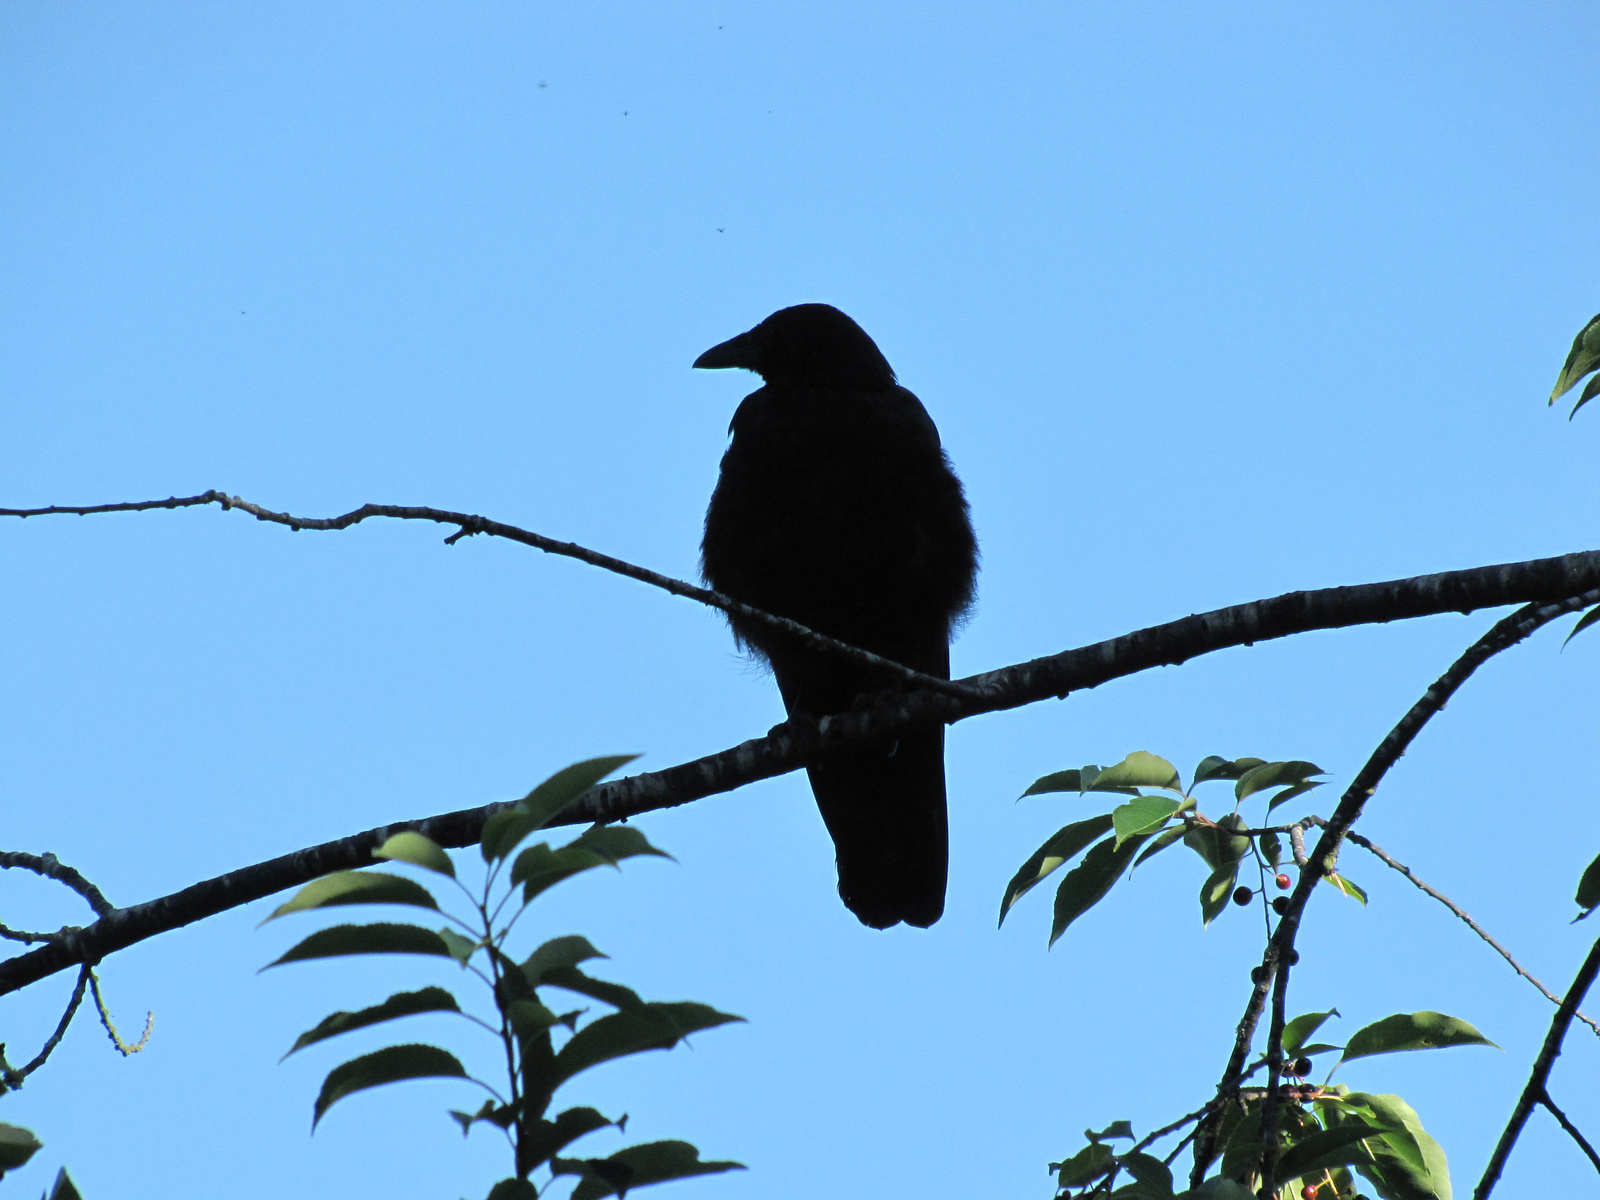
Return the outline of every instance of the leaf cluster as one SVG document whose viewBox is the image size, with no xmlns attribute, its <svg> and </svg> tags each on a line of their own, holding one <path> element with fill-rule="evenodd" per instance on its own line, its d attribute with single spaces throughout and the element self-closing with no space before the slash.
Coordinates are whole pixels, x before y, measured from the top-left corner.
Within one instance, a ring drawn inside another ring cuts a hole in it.
<svg viewBox="0 0 1600 1200">
<path fill-rule="evenodd" d="M 493 1186 L 488 1200 L 540 1197 L 560 1177 L 576 1177 L 572 1200 L 597 1200 L 648 1184 L 741 1168 L 737 1162 L 701 1160 L 694 1145 L 674 1140 L 636 1144 L 604 1157 L 562 1157 L 573 1142 L 606 1127 L 625 1131 L 627 1115 L 613 1119 L 586 1105 L 551 1113 L 556 1092 L 574 1077 L 604 1063 L 647 1051 L 669 1049 L 696 1032 L 743 1019 L 700 1003 L 648 1001 L 626 986 L 592 976 L 582 965 L 605 956 L 581 935 L 547 939 L 519 962 L 508 950 L 508 938 L 525 909 L 545 891 L 584 872 L 640 856 L 668 857 L 635 828 L 597 825 L 562 845 L 524 843 L 598 782 L 633 756 L 613 756 L 580 762 L 557 773 L 486 823 L 479 846 L 486 874 L 476 893 L 460 882 L 452 856 L 421 833 L 405 831 L 386 840 L 373 857 L 413 866 L 455 884 L 471 903 L 466 919 L 447 912 L 429 888 L 407 876 L 365 869 L 335 873 L 307 884 L 267 919 L 354 904 L 387 904 L 439 913 L 449 924 L 435 928 L 407 921 L 335 925 L 302 939 L 268 966 L 351 955 L 412 954 L 451 959 L 483 984 L 493 1002 L 494 1015 L 486 1020 L 467 1011 L 451 990 L 437 985 L 401 992 L 361 1009 L 333 1012 L 298 1037 L 288 1054 L 344 1034 L 421 1014 L 447 1014 L 472 1022 L 502 1041 L 507 1076 L 500 1088 L 471 1074 L 454 1052 L 420 1041 L 391 1045 L 343 1062 L 327 1073 L 313 1107 L 313 1130 L 335 1103 L 365 1089 L 411 1079 L 452 1078 L 476 1084 L 490 1096 L 476 1111 L 451 1111 L 465 1136 L 480 1122 L 504 1132 L 512 1151 L 515 1173 Z M 572 997 L 598 1002 L 610 1011 L 586 1020 L 588 1007 L 568 1008 Z M 542 1188 L 529 1177 L 541 1167 L 549 1172 Z"/>
</svg>

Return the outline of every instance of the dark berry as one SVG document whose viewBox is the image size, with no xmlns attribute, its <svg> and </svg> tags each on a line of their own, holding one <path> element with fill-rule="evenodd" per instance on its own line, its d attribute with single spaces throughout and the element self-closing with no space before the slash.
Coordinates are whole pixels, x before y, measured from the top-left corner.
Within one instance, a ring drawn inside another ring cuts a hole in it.
<svg viewBox="0 0 1600 1200">
<path fill-rule="evenodd" d="M 1258 985 L 1265 981 L 1270 976 L 1265 968 L 1259 966 L 1251 969 L 1250 976 L 1253 983 Z"/>
<path fill-rule="evenodd" d="M 1288 898 L 1282 896 L 1272 899 L 1271 906 L 1274 912 L 1280 916 L 1286 915 L 1289 910 L 1289 902 Z"/>
<path fill-rule="evenodd" d="M 1235 904 L 1240 906 L 1244 906 L 1249 904 L 1254 894 L 1249 887 L 1239 886 L 1232 894 L 1232 899 Z"/>
<path fill-rule="evenodd" d="M 1306 1057 L 1300 1057 L 1295 1060 L 1291 1067 L 1291 1073 L 1297 1077 L 1304 1077 L 1310 1074 L 1313 1065 L 1310 1059 Z"/>
<path fill-rule="evenodd" d="M 1297 950 L 1290 949 L 1284 957 L 1285 964 L 1292 966 L 1299 962 L 1300 957 Z"/>
<path fill-rule="evenodd" d="M 1274 882 L 1280 890 L 1286 890 L 1290 888 L 1292 882 L 1289 876 L 1285 873 L 1280 873 L 1275 876 Z"/>
</svg>

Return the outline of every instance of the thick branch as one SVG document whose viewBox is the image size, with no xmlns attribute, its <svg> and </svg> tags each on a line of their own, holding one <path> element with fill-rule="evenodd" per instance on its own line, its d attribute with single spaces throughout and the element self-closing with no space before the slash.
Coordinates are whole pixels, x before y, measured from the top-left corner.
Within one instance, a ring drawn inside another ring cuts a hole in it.
<svg viewBox="0 0 1600 1200">
<path fill-rule="evenodd" d="M 1065 695 L 1158 666 L 1177 664 L 1206 653 L 1300 633 L 1523 602 L 1564 599 L 1600 586 L 1600 550 L 1373 584 L 1298 592 L 1205 613 L 958 681 L 970 690 L 960 698 L 924 690 L 885 696 L 869 708 L 823 718 L 815 731 L 786 725 L 721 752 L 659 771 L 634 776 L 596 787 L 564 814 L 561 823 L 608 822 L 675 806 L 798 769 L 832 749 L 874 741 L 934 722 L 947 723 Z M 369 864 L 371 851 L 392 833 L 416 828 L 447 847 L 475 844 L 488 817 L 505 806 L 497 804 L 381 827 L 240 869 L 131 908 L 114 910 L 87 928 L 0 963 L 0 996 L 79 963 L 92 963 L 147 938 L 304 883 L 325 873 Z M 155 504 L 178 506 L 195 500 Z"/>
</svg>

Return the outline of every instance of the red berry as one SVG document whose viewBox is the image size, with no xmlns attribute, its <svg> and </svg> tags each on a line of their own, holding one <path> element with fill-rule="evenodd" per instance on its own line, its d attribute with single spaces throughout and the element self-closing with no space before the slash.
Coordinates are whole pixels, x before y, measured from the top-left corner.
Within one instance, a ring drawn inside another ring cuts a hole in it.
<svg viewBox="0 0 1600 1200">
<path fill-rule="evenodd" d="M 1240 886 L 1232 893 L 1232 899 L 1235 904 L 1241 906 L 1249 905 L 1254 893 L 1248 887 Z"/>
<path fill-rule="evenodd" d="M 1314 1200 L 1319 1188 L 1315 1185 L 1307 1185 L 1302 1188 L 1301 1193 L 1303 1200 Z"/>
<path fill-rule="evenodd" d="M 1290 888 L 1292 881 L 1288 875 L 1284 873 L 1280 873 L 1274 877 L 1276 885 L 1280 890 L 1286 890 Z"/>
</svg>

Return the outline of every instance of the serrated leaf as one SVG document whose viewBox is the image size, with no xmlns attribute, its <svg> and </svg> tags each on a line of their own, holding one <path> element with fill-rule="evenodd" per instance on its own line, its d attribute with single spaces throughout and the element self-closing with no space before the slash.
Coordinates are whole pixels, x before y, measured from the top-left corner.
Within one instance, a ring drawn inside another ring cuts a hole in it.
<svg viewBox="0 0 1600 1200">
<path fill-rule="evenodd" d="M 1375 1123 L 1385 1128 L 1381 1135 L 1362 1143 L 1373 1156 L 1370 1162 L 1353 1164 L 1360 1173 L 1372 1182 L 1386 1200 L 1451 1200 L 1452 1191 L 1446 1156 L 1437 1141 L 1425 1132 L 1415 1112 L 1398 1096 L 1386 1094 L 1349 1093 L 1344 1100 L 1359 1112 L 1371 1113 Z"/>
<path fill-rule="evenodd" d="M 1239 767 L 1234 761 L 1215 755 L 1205 757 L 1196 767 L 1191 788 L 1201 783 L 1219 779 L 1237 779 L 1246 768 Z"/>
<path fill-rule="evenodd" d="M 1315 1012 L 1299 1015 L 1285 1023 L 1282 1041 L 1282 1049 L 1286 1058 L 1294 1058 L 1304 1053 L 1305 1043 L 1325 1022 L 1331 1016 L 1341 1015 L 1336 1008 L 1320 1012 Z"/>
<path fill-rule="evenodd" d="M 1600 902 L 1600 856 L 1597 856 L 1586 868 L 1580 880 L 1575 896 L 1576 903 L 1584 910 L 1579 919 L 1589 914 Z"/>
<path fill-rule="evenodd" d="M 593 978 L 575 967 L 554 966 L 544 970 L 541 981 L 543 985 L 558 987 L 597 999 L 616 1008 L 626 1010 L 646 1007 L 646 1003 L 632 990 L 622 985 Z"/>
<path fill-rule="evenodd" d="M 1343 1062 L 1380 1054 L 1464 1045 L 1482 1045 L 1498 1047 L 1467 1022 L 1439 1013 L 1426 1010 L 1408 1014 L 1396 1014 L 1366 1026 L 1349 1038 L 1343 1057 Z"/>
<path fill-rule="evenodd" d="M 1132 1151 L 1119 1156 L 1117 1160 L 1143 1190 L 1141 1194 L 1154 1200 L 1166 1200 L 1172 1196 L 1172 1176 L 1170 1168 L 1158 1158 L 1140 1151 Z"/>
<path fill-rule="evenodd" d="M 521 966 L 522 971 L 532 985 L 537 986 L 542 980 L 544 972 L 555 967 L 574 967 L 580 963 L 592 959 L 609 957 L 596 949 L 584 936 L 568 935 L 549 940 L 536 949 Z"/>
<path fill-rule="evenodd" d="M 1325 781 L 1315 780 L 1308 780 L 1302 783 L 1284 789 L 1270 798 L 1267 809 L 1268 817 L 1278 807 L 1288 801 L 1323 785 Z"/>
<path fill-rule="evenodd" d="M 1120 1139 L 1134 1140 L 1135 1136 L 1130 1120 L 1117 1120 L 1100 1132 L 1085 1131 L 1085 1136 L 1089 1141 Z"/>
<path fill-rule="evenodd" d="M 325 1079 L 314 1107 L 313 1130 L 333 1104 L 354 1092 L 407 1079 L 437 1077 L 468 1078 L 466 1071 L 455 1057 L 441 1048 L 425 1044 L 408 1044 L 388 1047 L 349 1061 L 333 1069 Z"/>
<path fill-rule="evenodd" d="M 486 822 L 480 842 L 481 853 L 487 863 L 507 857 L 531 833 L 548 825 L 585 792 L 608 775 L 639 756 L 635 754 L 598 757 L 573 764 L 552 775 L 510 808 L 494 815 Z"/>
<path fill-rule="evenodd" d="M 1358 1144 L 1383 1132 L 1378 1127 L 1356 1120 L 1310 1133 L 1296 1140 L 1280 1157 L 1275 1166 L 1275 1174 L 1281 1180 L 1290 1180 L 1328 1169 L 1369 1160 L 1370 1152 L 1360 1148 Z"/>
<path fill-rule="evenodd" d="M 1200 856 L 1213 871 L 1236 865 L 1249 850 L 1250 839 L 1230 832 L 1241 823 L 1237 814 L 1229 813 L 1220 818 L 1214 826 L 1196 824 L 1189 828 L 1183 837 L 1184 842 Z"/>
<path fill-rule="evenodd" d="M 340 1011 L 329 1015 L 313 1028 L 301 1034 L 284 1058 L 307 1046 L 352 1030 L 411 1015 L 427 1012 L 460 1012 L 459 1005 L 451 993 L 441 987 L 426 987 L 417 991 L 396 993 L 380 1004 L 352 1012 Z"/>
<path fill-rule="evenodd" d="M 1237 780 L 1235 788 L 1236 801 L 1240 801 L 1257 792 L 1272 787 L 1286 786 L 1293 787 L 1304 783 L 1309 776 L 1327 773 L 1312 763 L 1296 760 L 1263 763 L 1246 770 Z"/>
<path fill-rule="evenodd" d="M 448 954 L 457 961 L 459 965 L 465 968 L 472 956 L 480 947 L 480 943 L 449 928 L 441 928 L 438 933 L 446 948 Z"/>
<path fill-rule="evenodd" d="M 1263 855 L 1271 866 L 1277 867 L 1281 860 L 1282 849 L 1281 842 L 1278 834 L 1269 832 L 1262 835 L 1259 839 L 1258 843 Z"/>
<path fill-rule="evenodd" d="M 596 853 L 614 865 L 628 858 L 645 855 L 661 857 L 671 860 L 672 856 L 652 845 L 641 831 L 631 826 L 614 824 L 593 826 L 569 844 L 569 848 L 578 848 Z"/>
<path fill-rule="evenodd" d="M 1367 902 L 1367 894 L 1363 889 L 1341 874 L 1334 872 L 1322 876 L 1322 880 L 1348 896 L 1356 900 L 1365 906 Z"/>
<path fill-rule="evenodd" d="M 553 1119 L 542 1119 L 522 1137 L 519 1148 L 531 1168 L 541 1165 L 572 1142 L 599 1129 L 618 1124 L 590 1107 L 576 1107 L 563 1111 Z"/>
<path fill-rule="evenodd" d="M 1053 945 L 1073 922 L 1106 895 L 1149 835 L 1135 835 L 1118 846 L 1114 839 L 1109 838 L 1096 844 L 1085 856 L 1082 862 L 1067 874 L 1057 890 L 1049 945 Z"/>
<path fill-rule="evenodd" d="M 537 1000 L 515 999 L 506 1004 L 504 1009 L 506 1017 L 519 1039 L 525 1040 L 544 1032 L 560 1022 L 559 1016 Z"/>
<path fill-rule="evenodd" d="M 630 1189 L 660 1182 L 745 1168 L 743 1164 L 731 1161 L 701 1161 L 697 1148 L 687 1142 L 669 1140 L 630 1146 L 604 1159 L 552 1159 L 552 1172 L 559 1175 L 580 1175 L 580 1181 L 572 1191 L 570 1200 L 601 1200 L 615 1194 L 621 1199 Z"/>
<path fill-rule="evenodd" d="M 1600 393 L 1600 375 L 1594 375 L 1588 382 L 1569 416 L 1569 420 L 1588 402 Z"/>
<path fill-rule="evenodd" d="M 1256 1200 L 1255 1194 L 1241 1184 L 1229 1178 L 1218 1176 L 1206 1180 L 1197 1188 L 1179 1194 L 1177 1200 Z"/>
<path fill-rule="evenodd" d="M 602 866 L 616 866 L 611 861 L 591 851 L 575 847 L 552 848 L 546 843 L 541 842 L 523 849 L 517 856 L 511 872 L 511 883 L 524 885 L 524 900 L 530 902 L 538 895 L 559 883 L 580 873 Z"/>
<path fill-rule="evenodd" d="M 1165 759 L 1145 751 L 1135 751 L 1120 762 L 1103 770 L 1090 785 L 1091 790 L 1105 791 L 1113 788 L 1136 787 L 1153 787 L 1181 791 L 1179 775 L 1175 767 Z"/>
<path fill-rule="evenodd" d="M 1116 1164 L 1115 1155 L 1111 1147 L 1099 1142 L 1092 1142 L 1070 1158 L 1057 1165 L 1057 1175 L 1059 1186 L 1063 1188 L 1083 1186 L 1109 1173 Z"/>
<path fill-rule="evenodd" d="M 1573 387 L 1586 375 L 1600 367 L 1600 314 L 1587 323 L 1575 338 L 1547 403 L 1551 404 Z"/>
<path fill-rule="evenodd" d="M 373 851 L 373 858 L 406 862 L 451 878 L 455 877 L 454 864 L 447 852 L 435 842 L 420 832 L 406 831 L 391 836 L 377 849 Z"/>
<path fill-rule="evenodd" d="M 1238 862 L 1215 869 L 1202 885 L 1199 895 L 1203 924 L 1207 928 L 1228 906 L 1237 881 Z"/>
<path fill-rule="evenodd" d="M 1089 775 L 1091 782 L 1099 773 L 1098 767 L 1086 767 L 1082 771 L 1075 769 L 1051 773 L 1038 779 L 1025 790 L 1022 796 L 1066 792 L 1081 794 L 1091 789 L 1085 788 L 1082 783 L 1085 773 Z M 1107 787 L 1099 789 L 1092 789 L 1131 795 L 1139 794 L 1136 787 Z"/>
<path fill-rule="evenodd" d="M 1154 831 L 1164 824 L 1168 818 L 1185 806 L 1186 801 L 1151 795 L 1141 795 L 1114 809 L 1112 815 L 1113 827 L 1118 845 L 1133 835 Z"/>
<path fill-rule="evenodd" d="M 1112 828 L 1112 818 L 1109 813 L 1067 825 L 1057 831 L 1026 861 L 1008 884 L 1002 899 L 999 921 L 1002 925 L 1009 908 L 1024 894 L 1106 832 Z"/>
<path fill-rule="evenodd" d="M 44 1145 L 32 1131 L 12 1124 L 0 1123 L 0 1172 L 21 1167 Z"/>
<path fill-rule="evenodd" d="M 744 1019 L 695 1002 L 653 1002 L 595 1019 L 579 1030 L 556 1054 L 550 1088 L 602 1062 L 654 1049 L 669 1049 L 689 1034 Z"/>
<path fill-rule="evenodd" d="M 376 923 L 364 925 L 339 925 L 313 933 L 262 970 L 292 962 L 347 955 L 403 953 L 450 956 L 451 952 L 444 938 L 437 932 L 406 923 Z"/>
<path fill-rule="evenodd" d="M 261 924 L 295 912 L 348 904 L 399 904 L 438 910 L 438 903 L 427 889 L 413 880 L 383 872 L 363 870 L 359 871 L 342 871 L 316 879 L 302 887 L 292 898 L 274 910 Z"/>
</svg>

